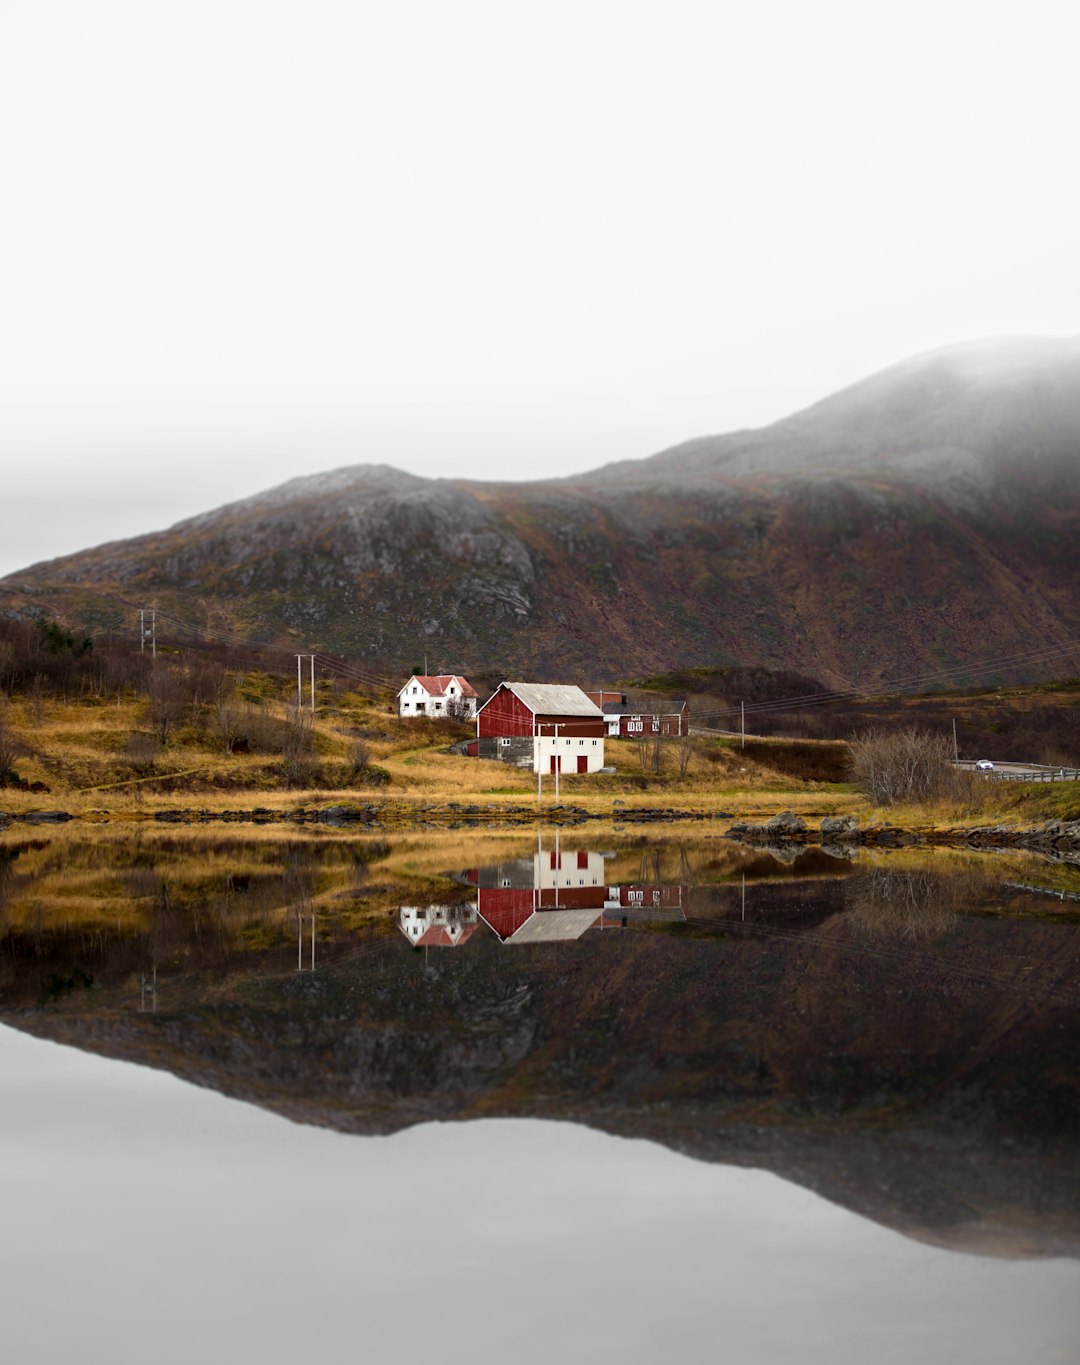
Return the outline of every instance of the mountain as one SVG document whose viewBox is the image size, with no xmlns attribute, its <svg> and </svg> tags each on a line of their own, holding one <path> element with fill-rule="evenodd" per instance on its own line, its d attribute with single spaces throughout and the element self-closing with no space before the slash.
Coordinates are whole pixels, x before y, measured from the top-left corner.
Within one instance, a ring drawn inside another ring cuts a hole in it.
<svg viewBox="0 0 1080 1365">
<path fill-rule="evenodd" d="M 890 368 L 763 429 L 695 440 L 647 459 L 613 464 L 579 477 L 514 484 L 422 479 L 382 466 L 355 466 L 290 482 L 158 532 L 40 564 L 0 581 L 0 610 L 53 610 L 80 624 L 130 628 L 131 608 L 152 603 L 196 624 L 225 620 L 240 636 L 339 651 L 402 673 L 426 654 L 439 666 L 542 677 L 623 677 L 688 665 L 746 664 L 799 670 L 835 685 L 872 684 L 982 658 L 1023 654 L 1080 640 L 1080 339 L 1021 338 L 981 342 L 938 350 Z M 1057 670 L 1080 669 L 1080 651 L 1054 660 Z"/>
</svg>

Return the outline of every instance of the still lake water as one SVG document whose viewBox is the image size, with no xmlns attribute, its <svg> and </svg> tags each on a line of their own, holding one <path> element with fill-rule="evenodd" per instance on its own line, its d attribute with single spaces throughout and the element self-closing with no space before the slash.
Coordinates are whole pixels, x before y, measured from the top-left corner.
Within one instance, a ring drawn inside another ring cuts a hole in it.
<svg viewBox="0 0 1080 1365">
<path fill-rule="evenodd" d="M 539 1359 L 794 1361 L 1075 1361 L 1080 1344 L 1080 869 L 1027 856 L 773 853 L 711 839 L 453 831 L 373 836 L 67 829 L 0 842 L 0 1184 L 5 1357 L 12 1360 L 291 1359 L 308 1352 L 373 1361 Z"/>
</svg>

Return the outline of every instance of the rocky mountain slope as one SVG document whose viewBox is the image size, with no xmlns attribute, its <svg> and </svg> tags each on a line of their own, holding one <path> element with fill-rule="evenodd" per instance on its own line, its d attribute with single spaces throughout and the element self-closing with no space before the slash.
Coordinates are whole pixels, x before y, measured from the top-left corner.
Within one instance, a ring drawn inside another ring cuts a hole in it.
<svg viewBox="0 0 1080 1365">
<path fill-rule="evenodd" d="M 696 440 L 645 460 L 612 465 L 572 479 L 510 484 L 420 479 L 383 466 L 357 466 L 299 480 L 157 532 L 35 566 L 0 582 L 0 610 L 56 610 L 80 624 L 129 625 L 130 607 L 155 603 L 190 621 L 222 621 L 243 636 L 339 651 L 398 674 L 426 655 L 435 666 L 554 677 L 623 677 L 682 665 L 747 664 L 800 669 L 833 685 L 866 685 L 980 658 L 1016 654 L 1080 637 L 1080 340 L 1020 339 L 953 347 L 904 362 L 762 430 Z M 1057 661 L 1058 672 L 1080 669 L 1080 650 Z"/>
</svg>

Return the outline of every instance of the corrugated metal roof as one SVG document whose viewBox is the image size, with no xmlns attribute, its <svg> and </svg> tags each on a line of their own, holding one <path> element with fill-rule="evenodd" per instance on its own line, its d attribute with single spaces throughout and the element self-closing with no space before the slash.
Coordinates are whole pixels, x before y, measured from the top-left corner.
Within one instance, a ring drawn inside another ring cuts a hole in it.
<svg viewBox="0 0 1080 1365">
<path fill-rule="evenodd" d="M 503 682 L 504 686 L 520 699 L 533 714 L 569 715 L 595 718 L 602 717 L 603 713 L 586 695 L 579 687 L 572 685 L 528 683 L 522 682 Z"/>
<path fill-rule="evenodd" d="M 505 941 L 511 944 L 517 944 L 573 940 L 578 939 L 600 919 L 601 911 L 597 909 L 544 910 L 534 914 Z"/>
<path fill-rule="evenodd" d="M 662 706 L 648 706 L 644 705 L 634 706 L 611 703 L 606 703 L 602 708 L 604 715 L 630 715 L 637 716 L 670 715 L 680 713 L 687 704 L 684 700 L 674 699 Z"/>
</svg>

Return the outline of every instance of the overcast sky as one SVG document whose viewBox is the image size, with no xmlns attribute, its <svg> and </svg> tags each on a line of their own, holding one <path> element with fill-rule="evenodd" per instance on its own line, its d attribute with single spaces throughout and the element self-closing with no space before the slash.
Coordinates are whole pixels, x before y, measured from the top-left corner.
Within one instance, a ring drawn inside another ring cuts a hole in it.
<svg viewBox="0 0 1080 1365">
<path fill-rule="evenodd" d="M 1073 3 L 1023 3 L 650 3 L 311 0 L 3 0 L 0 4 L 0 454 L 4 463 L 0 571 L 162 525 L 304 473 L 356 462 L 388 462 L 420 474 L 518 478 L 580 470 L 712 432 L 765 423 L 906 355 L 956 340 L 1012 333 L 1078 332 L 1076 136 L 1080 121 Z"/>
</svg>

